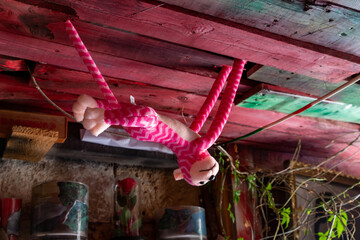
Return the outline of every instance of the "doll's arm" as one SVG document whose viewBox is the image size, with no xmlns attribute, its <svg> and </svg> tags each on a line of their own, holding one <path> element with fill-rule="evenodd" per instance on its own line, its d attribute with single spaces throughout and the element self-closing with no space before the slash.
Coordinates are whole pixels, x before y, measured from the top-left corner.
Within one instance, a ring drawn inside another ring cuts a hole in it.
<svg viewBox="0 0 360 240">
<path fill-rule="evenodd" d="M 108 110 L 112 109 L 110 105 L 106 100 L 102 100 L 96 99 L 97 104 L 98 106 L 96 107 L 101 108 L 107 110 Z"/>
<path fill-rule="evenodd" d="M 235 59 L 224 94 L 218 110 L 214 119 L 206 135 L 203 137 L 197 140 L 201 147 L 201 149 L 207 149 L 212 146 L 219 136 L 229 116 L 234 98 L 235 98 L 236 93 L 242 74 L 246 60 L 241 60 Z"/>
<path fill-rule="evenodd" d="M 107 124 L 116 125 L 120 125 L 124 127 L 135 127 L 150 128 L 156 126 L 158 123 L 158 116 L 154 109 L 145 106 L 129 104 L 122 103 L 120 109 L 106 110 L 104 113 L 104 120 Z"/>
<path fill-rule="evenodd" d="M 210 91 L 206 99 L 197 115 L 195 120 L 191 123 L 190 129 L 191 129 L 197 133 L 199 132 L 208 117 L 222 90 L 226 80 L 227 79 L 232 68 L 229 66 L 224 65 L 226 66 L 223 66 Z"/>
<path fill-rule="evenodd" d="M 97 136 L 105 130 L 112 125 L 120 125 L 124 127 L 143 128 L 148 128 L 155 127 L 158 123 L 158 117 L 154 109 L 148 107 L 136 105 L 128 104 L 120 104 L 121 108 L 117 109 L 107 110 L 99 108 L 90 108 L 86 109 L 84 116 L 83 123 L 84 128 L 90 131 L 93 135 Z"/>
</svg>

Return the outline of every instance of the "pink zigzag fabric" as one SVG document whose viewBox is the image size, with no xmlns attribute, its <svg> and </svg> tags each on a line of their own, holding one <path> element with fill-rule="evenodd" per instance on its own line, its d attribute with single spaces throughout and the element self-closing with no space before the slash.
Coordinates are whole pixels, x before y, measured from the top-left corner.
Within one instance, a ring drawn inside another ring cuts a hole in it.
<svg viewBox="0 0 360 240">
<path fill-rule="evenodd" d="M 118 101 L 117 100 L 111 91 L 103 77 L 92 58 L 89 53 L 87 49 L 80 38 L 76 30 L 70 20 L 67 20 L 65 24 L 66 26 L 66 30 L 73 44 L 79 55 L 88 69 L 94 79 L 100 88 L 103 94 L 112 108 L 116 108 L 119 107 Z"/>
<path fill-rule="evenodd" d="M 231 109 L 232 104 L 234 100 L 236 93 L 243 71 L 246 61 L 242 60 L 235 59 L 233 65 L 225 91 L 217 113 L 206 135 L 202 138 L 195 140 L 201 145 L 201 149 L 207 149 L 213 145 L 218 137 L 219 137 L 222 130 L 229 116 Z"/>
<path fill-rule="evenodd" d="M 220 94 L 232 68 L 232 67 L 224 65 L 222 68 L 209 93 L 207 98 L 203 104 L 199 112 L 196 117 L 196 118 L 192 123 L 190 127 L 190 129 L 191 129 L 197 133 L 199 132 L 208 117 L 216 102 Z"/>
</svg>

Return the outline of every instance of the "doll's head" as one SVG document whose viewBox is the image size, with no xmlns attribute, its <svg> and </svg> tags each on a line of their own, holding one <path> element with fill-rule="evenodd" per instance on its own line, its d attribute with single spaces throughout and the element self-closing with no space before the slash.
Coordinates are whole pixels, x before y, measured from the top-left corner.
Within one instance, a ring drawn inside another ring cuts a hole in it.
<svg viewBox="0 0 360 240">
<path fill-rule="evenodd" d="M 206 184 L 206 183 L 215 179 L 215 177 L 219 170 L 219 164 L 212 156 L 208 155 L 203 158 L 194 162 L 194 163 L 188 165 L 183 163 L 181 165 L 181 161 L 179 161 L 180 165 L 179 163 L 180 168 L 174 170 L 174 174 L 175 180 L 179 180 L 183 179 L 193 186 L 201 186 Z"/>
</svg>

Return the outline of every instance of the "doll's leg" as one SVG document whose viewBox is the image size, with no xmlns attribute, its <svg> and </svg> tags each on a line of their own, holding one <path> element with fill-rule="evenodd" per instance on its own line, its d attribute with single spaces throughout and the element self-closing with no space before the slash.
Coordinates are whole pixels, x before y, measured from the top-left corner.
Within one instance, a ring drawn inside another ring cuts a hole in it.
<svg viewBox="0 0 360 240">
<path fill-rule="evenodd" d="M 193 131 L 198 132 L 199 132 L 208 117 L 222 90 L 226 80 L 228 77 L 232 67 L 224 65 L 222 68 L 209 93 L 206 99 L 197 115 L 195 120 L 192 123 L 190 127 Z"/>
<path fill-rule="evenodd" d="M 116 125 L 120 125 L 124 127 L 135 127 L 150 128 L 156 126 L 158 123 L 158 118 L 157 114 L 154 109 L 149 107 L 129 104 L 120 104 L 122 108 L 113 110 L 106 110 L 104 114 L 104 120 L 107 124 Z"/>
<path fill-rule="evenodd" d="M 206 135 L 198 140 L 198 144 L 199 143 L 202 149 L 207 149 L 212 146 L 219 136 L 229 116 L 236 93 L 242 74 L 246 61 L 242 60 L 235 59 L 232 70 L 230 74 L 228 82 L 225 90 L 224 95 L 217 112 L 215 117 Z"/>
</svg>

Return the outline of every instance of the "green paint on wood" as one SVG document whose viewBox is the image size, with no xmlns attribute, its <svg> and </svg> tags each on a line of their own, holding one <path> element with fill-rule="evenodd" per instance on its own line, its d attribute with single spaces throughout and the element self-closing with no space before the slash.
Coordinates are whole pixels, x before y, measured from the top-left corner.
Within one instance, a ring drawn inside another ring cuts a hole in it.
<svg viewBox="0 0 360 240">
<path fill-rule="evenodd" d="M 254 11 L 261 12 L 264 6 L 264 3 L 258 1 L 254 1 L 249 4 L 249 5 Z"/>
<path fill-rule="evenodd" d="M 297 110 L 314 101 L 316 99 L 308 97 L 291 94 L 283 93 L 265 89 L 264 89 L 244 100 L 236 106 L 256 109 L 263 110 L 267 110 L 280 112 L 285 113 L 291 113 Z M 314 106 L 300 114 L 299 115 L 321 118 L 336 120 L 340 121 L 356 123 L 360 123 L 360 107 L 355 105 L 331 101 L 324 101 Z"/>
<path fill-rule="evenodd" d="M 262 67 L 248 77 L 253 80 L 278 86 L 301 92 L 309 94 L 315 96 L 322 96 L 330 92 L 340 86 L 347 82 L 345 81 L 341 81 L 337 83 L 332 83 L 293 73 L 266 66 L 262 66 Z M 360 100 L 359 96 L 360 92 L 360 84 L 355 84 L 335 95 L 330 99 L 340 102 L 360 106 Z"/>
</svg>

